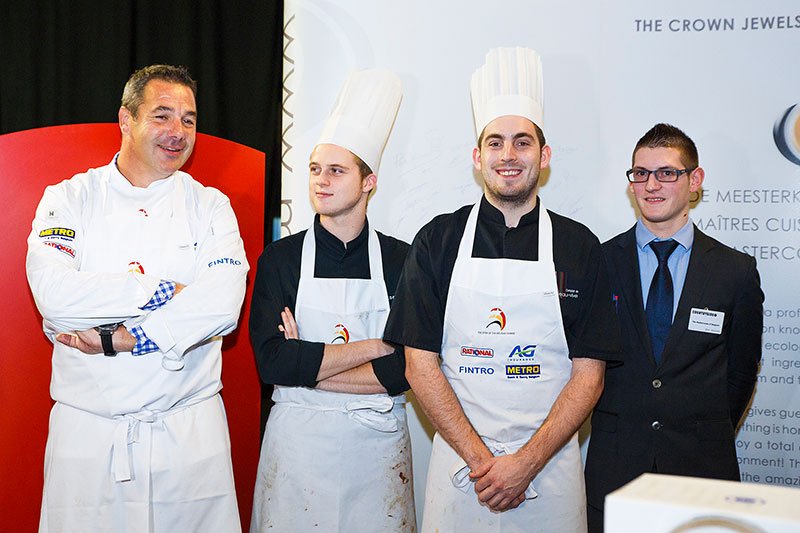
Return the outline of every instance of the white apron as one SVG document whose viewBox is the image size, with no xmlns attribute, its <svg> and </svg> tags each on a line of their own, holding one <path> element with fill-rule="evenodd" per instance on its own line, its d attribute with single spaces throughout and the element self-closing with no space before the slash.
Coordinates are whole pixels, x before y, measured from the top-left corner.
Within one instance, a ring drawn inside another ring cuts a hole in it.
<svg viewBox="0 0 800 533">
<path fill-rule="evenodd" d="M 217 382 L 207 377 L 219 371 L 217 360 L 188 358 L 183 371 L 167 371 L 158 352 L 137 357 L 123 351 L 114 357 L 90 355 L 56 344 L 53 364 L 58 366 L 58 401 L 52 409 L 45 458 L 45 481 L 39 531 L 137 532 L 209 531 L 232 532 L 241 531 L 233 478 L 227 422 Z M 148 274 L 189 284 L 194 279 L 194 249 L 185 204 L 184 184 L 178 179 L 156 184 L 165 195 L 146 213 L 130 208 L 130 197 L 145 196 L 144 190 L 127 190 L 111 164 L 104 175 L 102 199 L 87 216 L 86 239 L 82 250 L 81 271 L 122 272 L 140 265 Z M 170 406 L 163 410 L 149 405 Z"/>
<path fill-rule="evenodd" d="M 539 261 L 471 258 L 480 203 L 471 210 L 460 245 L 451 280 L 445 312 L 442 348 L 442 370 L 460 401 L 466 416 L 495 456 L 512 453 L 526 443 L 543 422 L 560 392 L 570 378 L 572 368 L 562 322 L 552 251 L 552 226 L 545 207 L 539 206 Z M 501 513 L 492 512 L 478 501 L 466 464 L 437 433 L 434 439 L 428 474 L 422 532 L 461 532 L 581 532 L 586 530 L 584 485 L 577 434 L 555 455 L 528 487 L 525 500 L 518 508 Z"/>
<path fill-rule="evenodd" d="M 391 398 L 386 394 L 345 394 L 301 387 L 276 386 L 261 453 L 255 491 L 251 531 L 399 532 L 415 531 L 410 445 L 403 395 Z M 313 225 L 304 238 L 295 315 L 301 340 L 334 343 L 381 338 L 389 310 L 378 237 L 374 230 L 369 230 L 368 247 L 371 279 L 331 279 L 314 277 L 316 243 Z"/>
</svg>

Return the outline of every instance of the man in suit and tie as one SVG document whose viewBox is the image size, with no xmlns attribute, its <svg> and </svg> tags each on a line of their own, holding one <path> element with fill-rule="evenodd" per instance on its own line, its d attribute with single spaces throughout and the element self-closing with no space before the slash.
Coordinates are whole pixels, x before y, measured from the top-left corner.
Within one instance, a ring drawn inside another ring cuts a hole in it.
<svg viewBox="0 0 800 533">
<path fill-rule="evenodd" d="M 589 531 L 602 531 L 604 496 L 646 472 L 735 480 L 740 480 L 734 441 L 736 428 L 748 404 L 755 385 L 761 353 L 763 295 L 755 259 L 731 248 L 702 233 L 689 218 L 690 197 L 701 189 L 704 177 L 694 142 L 680 128 L 658 123 L 639 140 L 633 152 L 633 168 L 627 172 L 630 190 L 642 215 L 634 227 L 603 244 L 623 341 L 622 365 L 606 369 L 605 389 L 592 415 L 592 431 L 585 468 Z"/>
</svg>

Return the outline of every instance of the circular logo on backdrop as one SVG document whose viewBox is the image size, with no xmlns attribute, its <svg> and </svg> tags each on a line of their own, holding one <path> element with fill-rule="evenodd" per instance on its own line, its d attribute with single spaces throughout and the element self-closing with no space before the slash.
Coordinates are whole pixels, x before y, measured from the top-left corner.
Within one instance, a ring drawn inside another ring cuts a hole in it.
<svg viewBox="0 0 800 533">
<path fill-rule="evenodd" d="M 787 109 L 776 122 L 773 129 L 774 140 L 779 151 L 790 161 L 795 164 L 800 165 L 800 104 L 795 104 Z"/>
</svg>

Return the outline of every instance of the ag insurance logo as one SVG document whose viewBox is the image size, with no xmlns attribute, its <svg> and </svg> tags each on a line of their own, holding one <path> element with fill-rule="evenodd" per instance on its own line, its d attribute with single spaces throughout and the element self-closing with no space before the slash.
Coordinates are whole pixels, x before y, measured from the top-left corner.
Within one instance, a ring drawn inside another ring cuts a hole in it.
<svg viewBox="0 0 800 533">
<path fill-rule="evenodd" d="M 775 124 L 773 130 L 773 136 L 777 147 L 781 154 L 794 164 L 800 165 L 800 104 L 795 104 L 787 109 L 778 119 Z"/>
</svg>

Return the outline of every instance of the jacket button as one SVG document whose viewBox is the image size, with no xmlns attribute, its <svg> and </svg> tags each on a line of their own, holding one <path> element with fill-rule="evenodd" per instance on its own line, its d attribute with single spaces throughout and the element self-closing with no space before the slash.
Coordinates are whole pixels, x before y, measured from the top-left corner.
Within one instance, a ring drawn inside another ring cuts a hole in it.
<svg viewBox="0 0 800 533">
<path fill-rule="evenodd" d="M 658 421 L 654 421 L 651 425 L 652 429 L 654 430 L 658 430 L 662 428 L 662 423 L 661 423 Z"/>
<path fill-rule="evenodd" d="M 657 389 L 661 387 L 662 383 L 660 379 L 654 379 L 652 382 L 652 384 L 653 388 Z"/>
</svg>

